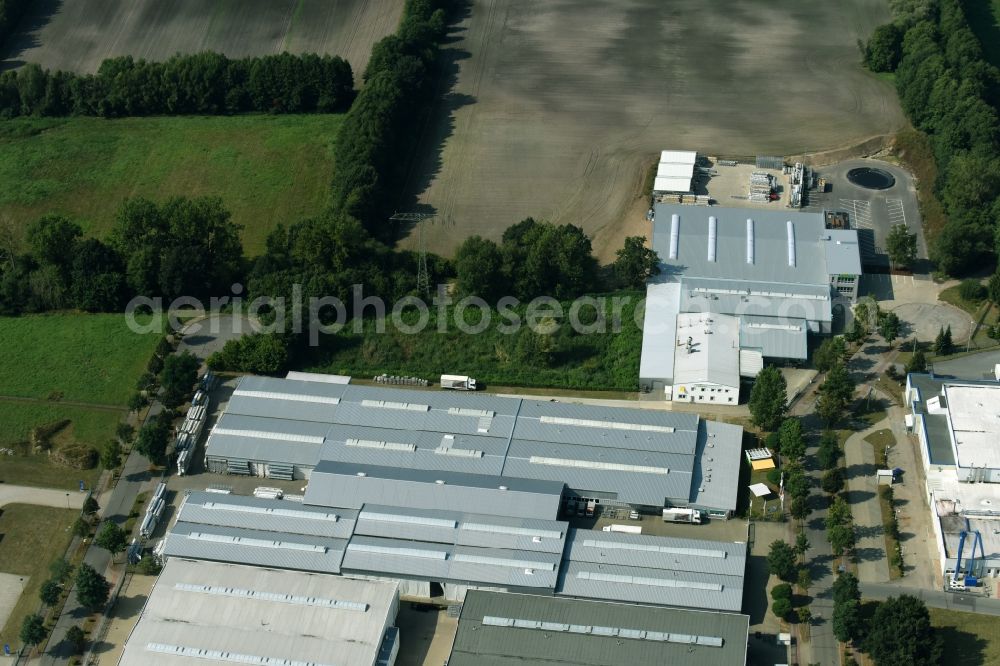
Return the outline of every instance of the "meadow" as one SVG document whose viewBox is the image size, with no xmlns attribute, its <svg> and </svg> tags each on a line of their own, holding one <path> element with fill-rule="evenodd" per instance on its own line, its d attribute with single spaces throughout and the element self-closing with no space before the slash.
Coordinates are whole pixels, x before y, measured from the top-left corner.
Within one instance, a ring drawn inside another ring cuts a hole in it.
<svg viewBox="0 0 1000 666">
<path fill-rule="evenodd" d="M 159 340 L 157 335 L 137 335 L 129 330 L 122 314 L 96 314 L 65 313 L 0 319 L 0 347 L 7 362 L 0 364 L 0 395 L 52 401 L 64 400 L 124 407 Z"/>
<path fill-rule="evenodd" d="M 288 223 L 319 213 L 326 205 L 333 170 L 334 138 L 342 116 L 319 114 L 278 116 L 260 115 L 203 117 L 160 117 L 109 119 L 80 117 L 59 119 L 17 119 L 0 122 L 0 208 L 21 227 L 48 213 L 64 214 L 78 222 L 88 234 L 103 237 L 112 229 L 118 206 L 128 197 L 140 196 L 160 200 L 173 196 L 220 196 L 236 223 L 243 225 L 243 246 L 250 257 L 261 253 L 267 233 L 278 223 Z"/>
</svg>

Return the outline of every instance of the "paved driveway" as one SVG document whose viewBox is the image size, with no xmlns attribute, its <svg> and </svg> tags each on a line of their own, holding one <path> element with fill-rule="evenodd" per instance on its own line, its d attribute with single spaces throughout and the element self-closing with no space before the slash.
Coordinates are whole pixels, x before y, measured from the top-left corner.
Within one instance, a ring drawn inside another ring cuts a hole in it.
<svg viewBox="0 0 1000 666">
<path fill-rule="evenodd" d="M 961 357 L 952 360 L 936 361 L 933 368 L 936 375 L 969 380 L 995 379 L 994 370 L 996 364 L 1000 364 L 1000 349 Z"/>
<path fill-rule="evenodd" d="M 0 507 L 10 504 L 18 503 L 69 509 L 81 509 L 87 493 L 69 492 L 59 490 L 11 485 L 5 483 L 0 485 Z"/>
<path fill-rule="evenodd" d="M 253 331 L 249 317 L 243 316 L 224 315 L 212 315 L 206 318 L 193 320 L 182 329 L 182 339 L 178 347 L 178 352 L 189 351 L 201 360 L 205 360 L 213 353 L 221 350 L 227 341 L 238 338 Z"/>
</svg>

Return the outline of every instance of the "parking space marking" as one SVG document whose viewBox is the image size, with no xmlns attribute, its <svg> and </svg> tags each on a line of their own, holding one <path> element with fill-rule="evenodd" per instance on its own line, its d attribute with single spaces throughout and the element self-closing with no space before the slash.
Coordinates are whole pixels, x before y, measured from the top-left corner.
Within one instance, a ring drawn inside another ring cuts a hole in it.
<svg viewBox="0 0 1000 666">
<path fill-rule="evenodd" d="M 862 229 L 873 229 L 871 211 L 871 203 L 867 200 L 855 200 L 841 199 L 841 205 L 850 212 L 854 228 Z"/>
<path fill-rule="evenodd" d="M 890 225 L 894 225 L 901 224 L 906 225 L 906 218 L 903 203 L 901 199 L 886 199 L 885 202 L 888 214 Z"/>
</svg>

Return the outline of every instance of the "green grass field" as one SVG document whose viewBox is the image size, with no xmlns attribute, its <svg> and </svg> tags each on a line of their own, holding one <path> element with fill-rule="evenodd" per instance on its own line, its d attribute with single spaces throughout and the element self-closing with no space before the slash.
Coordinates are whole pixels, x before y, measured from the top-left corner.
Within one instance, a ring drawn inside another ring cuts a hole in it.
<svg viewBox="0 0 1000 666">
<path fill-rule="evenodd" d="M 24 225 L 47 213 L 62 213 L 78 221 L 88 233 L 102 237 L 112 228 L 116 211 L 122 200 L 135 195 L 159 200 L 176 195 L 214 195 L 222 198 L 234 221 L 244 226 L 243 237 L 246 250 L 251 256 L 261 253 L 267 232 L 280 222 L 288 223 L 318 213 L 326 204 L 333 165 L 333 138 L 342 119 L 339 115 L 253 116 L 226 117 L 162 117 L 107 120 L 98 118 L 16 119 L 0 123 L 0 209 Z"/>
<path fill-rule="evenodd" d="M 0 572 L 30 576 L 29 581 L 7 622 L 0 631 L 0 643 L 10 644 L 14 648 L 21 645 L 18 634 L 24 617 L 37 611 L 40 603 L 38 595 L 42 583 L 49 578 L 49 567 L 52 562 L 62 556 L 71 538 L 69 528 L 80 513 L 76 510 L 69 510 L 20 504 L 11 504 L 0 510 Z"/>
<path fill-rule="evenodd" d="M 0 348 L 4 349 L 7 361 L 0 365 L 0 395 L 45 399 L 56 398 L 65 400 L 124 406 L 134 389 L 135 381 L 143 371 L 158 341 L 157 335 L 137 335 L 127 328 L 123 315 L 109 314 L 54 314 L 0 319 Z"/>
<path fill-rule="evenodd" d="M 977 666 L 983 664 L 1000 664 L 1000 617 L 930 608 L 929 610 L 932 625 L 944 639 L 945 662 L 949 666 Z"/>
</svg>

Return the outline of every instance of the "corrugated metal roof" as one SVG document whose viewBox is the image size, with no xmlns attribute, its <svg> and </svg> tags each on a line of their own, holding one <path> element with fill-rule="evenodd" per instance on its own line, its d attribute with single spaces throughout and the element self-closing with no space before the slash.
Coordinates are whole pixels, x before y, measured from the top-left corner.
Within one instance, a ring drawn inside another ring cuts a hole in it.
<svg viewBox="0 0 1000 666">
<path fill-rule="evenodd" d="M 504 587 L 553 589 L 557 580 L 560 558 L 558 554 L 509 550 L 487 549 L 438 543 L 409 541 L 362 536 L 354 536 L 347 548 L 343 563 L 344 572 L 365 575 L 389 576 L 473 585 L 499 585 Z"/>
<path fill-rule="evenodd" d="M 448 660 L 449 666 L 517 666 L 528 663 L 547 664 L 575 664 L 583 666 L 660 666 L 664 664 L 683 664 L 687 666 L 743 666 L 746 660 L 749 617 L 744 615 L 651 607 L 533 595 L 470 591 L 465 600 L 452 652 Z M 721 637 L 722 647 L 606 636 L 580 632 L 587 626 L 611 627 L 669 634 Z M 578 631 L 572 632 L 493 626 L 482 623 L 485 616 L 538 621 L 580 627 Z"/>
<path fill-rule="evenodd" d="M 830 273 L 826 269 L 826 252 L 821 239 L 826 233 L 823 214 L 775 210 L 688 206 L 673 204 L 655 204 L 653 248 L 669 268 L 683 272 L 685 276 L 808 285 L 828 285 Z M 672 215 L 678 215 L 680 222 L 677 260 L 669 259 L 669 241 Z M 707 253 L 709 217 L 717 219 L 716 261 L 709 261 Z M 753 263 L 747 263 L 747 218 L 754 220 Z M 789 265 L 788 250 L 787 221 L 792 221 L 794 229 L 795 265 Z"/>
<path fill-rule="evenodd" d="M 569 525 L 561 521 L 527 519 L 453 511 L 433 510 L 366 504 L 358 517 L 355 534 L 403 540 L 429 541 L 474 547 L 562 554 Z"/>
<path fill-rule="evenodd" d="M 375 662 L 386 628 L 395 622 L 399 584 L 386 581 L 362 581 L 339 577 L 170 558 L 157 578 L 137 624 L 128 638 L 120 663 L 124 666 L 178 666 L 209 662 L 196 656 L 149 650 L 150 643 L 254 657 L 269 657 L 277 663 L 333 663 L 346 666 L 370 666 Z M 363 608 L 324 604 L 325 601 L 362 603 Z"/>
<path fill-rule="evenodd" d="M 541 519 L 553 519 L 557 516 L 563 484 L 558 482 L 389 467 L 360 465 L 323 460 L 312 472 L 304 501 L 311 505 L 359 508 L 365 504 L 375 504 L 447 510 L 457 507 L 466 507 L 482 513 Z"/>
<path fill-rule="evenodd" d="M 338 406 L 327 404 L 291 401 L 249 396 L 233 395 L 225 407 L 227 414 L 235 414 L 303 421 L 312 421 L 329 424 L 333 422 L 333 416 Z"/>
<path fill-rule="evenodd" d="M 287 395 L 290 399 L 295 396 L 318 397 L 329 399 L 340 399 L 348 389 L 350 385 L 297 380 L 298 379 L 281 379 L 258 376 L 243 376 L 238 383 L 235 394 L 251 391 L 256 392 L 274 392 Z"/>
<path fill-rule="evenodd" d="M 690 485 L 681 487 L 693 468 L 699 417 L 691 414 L 502 398 L 494 396 L 300 382 L 309 386 L 343 388 L 340 404 L 333 406 L 290 400 L 267 400 L 273 414 L 287 415 L 276 404 L 298 412 L 299 408 L 330 407 L 323 421 L 305 421 L 226 412 L 207 444 L 206 456 L 213 459 L 284 463 L 311 469 L 321 460 L 361 466 L 391 467 L 432 473 L 422 477 L 434 481 L 442 474 L 473 474 L 504 478 L 498 484 L 494 478 L 485 486 L 512 485 L 520 478 L 568 484 L 577 493 L 588 491 L 642 505 L 662 505 L 665 499 L 678 503 L 690 495 Z M 528 462 L 532 457 L 616 464 L 603 470 Z M 292 395 L 298 387 L 282 388 L 284 380 L 270 378 L 250 384 L 254 391 Z M 672 471 L 659 480 L 629 467 L 665 467 Z M 286 440 L 317 438 L 325 432 L 324 444 Z M 322 502 L 332 507 L 346 505 L 331 495 Z M 347 445 L 348 439 L 374 443 L 370 445 Z M 373 495 L 368 501 L 388 503 Z M 248 405 L 233 399 L 239 410 Z M 469 492 L 462 499 L 477 502 Z M 357 498 L 345 506 L 359 507 Z M 432 504 L 426 508 L 451 508 Z M 480 507 L 491 500 L 479 499 Z M 371 406 L 382 400 L 385 406 Z M 482 452 L 461 455 L 463 451 Z"/>
<path fill-rule="evenodd" d="M 746 565 L 746 545 L 742 543 L 678 538 L 628 533 L 570 529 L 563 559 L 579 562 L 616 565 L 723 576 L 743 577 Z"/>
<path fill-rule="evenodd" d="M 646 297 L 640 365 L 640 380 L 661 381 L 671 385 L 673 377 L 674 349 L 672 343 L 676 335 L 676 316 L 680 309 L 681 297 L 681 286 L 679 282 L 648 284 Z"/>
<path fill-rule="evenodd" d="M 177 518 L 181 522 L 282 533 L 309 535 L 319 537 L 346 539 L 350 538 L 357 512 L 353 510 L 306 506 L 300 503 L 243 496 L 204 492 L 192 492 L 185 498 Z"/>
<path fill-rule="evenodd" d="M 695 508 L 735 511 L 740 490 L 739 481 L 740 465 L 733 461 L 741 459 L 743 428 L 734 425 L 707 421 L 703 421 L 699 432 L 698 449 L 691 487 L 690 504 Z"/>
<path fill-rule="evenodd" d="M 324 538 L 298 534 L 287 534 L 177 521 L 165 538 L 164 553 L 167 557 L 181 557 L 204 560 L 334 574 L 339 573 L 346 540 Z M 262 546 L 258 542 L 275 544 L 279 542 L 284 545 Z M 323 550 L 298 548 L 299 545 L 318 548 Z"/>
<path fill-rule="evenodd" d="M 764 357 L 803 360 L 808 358 L 807 349 L 807 327 L 803 321 L 790 321 L 782 318 L 747 315 L 741 315 L 740 320 L 740 346 L 744 348 L 760 348 Z"/>
</svg>

